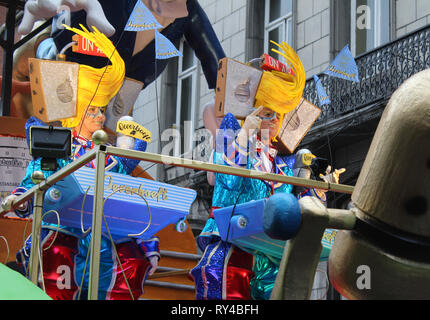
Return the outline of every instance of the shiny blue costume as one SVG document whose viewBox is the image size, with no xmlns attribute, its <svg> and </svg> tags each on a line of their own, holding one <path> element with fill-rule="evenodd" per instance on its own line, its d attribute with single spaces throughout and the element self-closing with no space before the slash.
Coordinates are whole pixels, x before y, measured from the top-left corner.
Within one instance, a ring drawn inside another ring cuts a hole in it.
<svg viewBox="0 0 430 320">
<path fill-rule="evenodd" d="M 211 216 L 197 240 L 198 245 L 204 254 L 200 262 L 191 272 L 196 284 L 196 299 L 229 299 L 228 290 L 234 285 L 224 284 L 226 276 L 222 273 L 226 272 L 231 250 L 234 246 L 221 240 L 215 220 Z M 291 185 L 218 173 L 217 172 L 212 202 L 212 208 L 233 206 L 238 204 L 270 197 L 275 193 L 291 193 L 293 189 Z M 261 171 L 265 171 L 261 154 L 257 143 L 257 152 L 252 152 L 250 144 L 246 150 L 236 143 L 236 137 L 241 128 L 233 114 L 227 114 L 220 126 L 220 130 L 217 136 L 214 163 L 239 167 Z M 254 255 L 253 272 L 254 276 L 250 282 L 252 299 L 269 299 L 278 270 L 279 261 L 260 252 L 249 252 Z M 294 156 L 286 157 L 278 156 L 273 148 L 269 152 L 272 156 L 272 173 L 293 176 Z"/>
</svg>

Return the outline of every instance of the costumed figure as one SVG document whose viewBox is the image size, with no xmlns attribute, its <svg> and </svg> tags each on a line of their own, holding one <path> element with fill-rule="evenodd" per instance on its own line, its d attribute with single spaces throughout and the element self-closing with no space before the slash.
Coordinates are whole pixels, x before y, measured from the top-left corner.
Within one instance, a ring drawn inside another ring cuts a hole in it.
<svg viewBox="0 0 430 320">
<path fill-rule="evenodd" d="M 287 184 L 217 173 L 212 202 L 212 211 L 204 229 L 197 239 L 199 247 L 204 253 L 198 264 L 190 273 L 196 284 L 196 299 L 269 299 L 277 274 L 279 261 L 263 253 L 236 246 L 221 240 L 217 226 L 213 216 L 213 210 L 222 207 L 232 206 L 269 197 L 276 193 L 292 193 L 293 187 Z M 222 121 L 217 137 L 214 158 L 214 163 L 289 176 L 293 176 L 294 156 L 280 156 L 277 149 L 271 143 L 278 135 L 284 115 L 294 109 L 300 101 L 305 84 L 305 71 L 299 58 L 292 48 L 282 42 L 283 55 L 294 72 L 294 76 L 279 72 L 264 72 L 255 98 L 255 111 L 246 117 L 242 129 L 233 114 L 227 114 Z"/>
<path fill-rule="evenodd" d="M 109 39 L 97 30 L 90 32 L 82 26 L 82 30 L 72 28 L 68 29 L 90 40 L 110 59 L 111 64 L 103 68 L 95 68 L 85 65 L 80 65 L 77 98 L 77 108 L 76 117 L 62 120 L 63 127 L 73 128 L 72 159 L 57 159 L 57 168 L 61 169 L 73 160 L 78 158 L 93 148 L 92 134 L 96 131 L 102 129 L 106 119 L 104 114 L 105 109 L 112 97 L 116 95 L 123 82 L 125 71 L 124 62 Z M 43 246 L 43 282 L 41 285 L 52 299 L 86 299 L 88 287 L 89 271 L 87 260 L 91 238 L 91 233 L 86 233 L 80 229 L 43 223 L 41 233 L 41 242 Z M 100 260 L 99 299 L 137 299 L 143 292 L 144 281 L 148 275 L 153 273 L 158 265 L 159 256 L 158 237 L 146 241 L 132 238 L 111 239 L 103 233 L 101 243 Z M 34 171 L 42 171 L 46 179 L 56 171 L 41 170 L 41 158 L 30 161 L 25 177 L 19 187 L 13 191 L 13 196 L 17 196 L 25 192 L 35 185 L 31 178 Z M 130 174 L 140 161 L 111 156 L 107 155 L 106 160 L 106 170 L 123 174 Z M 31 239 L 31 234 L 24 246 L 17 254 L 17 260 L 23 267 L 25 272 L 28 268 Z M 32 213 L 32 202 L 31 200 L 14 211 L 21 217 L 29 217 Z M 64 283 L 60 281 L 59 266 L 68 269 L 71 280 Z M 29 129 L 33 125 L 41 125 L 41 121 L 33 117 L 27 121 L 26 128 L 27 140 Z M 144 141 L 136 139 L 134 149 L 144 152 L 148 144 Z M 87 167 L 94 168 L 93 162 L 88 162 Z M 120 260 L 116 260 L 116 252 Z"/>
<path fill-rule="evenodd" d="M 345 167 L 341 169 L 335 169 L 332 173 L 332 168 L 325 159 L 319 158 L 312 154 L 310 150 L 306 149 L 302 149 L 295 153 L 294 170 L 294 176 L 300 177 L 302 178 L 315 180 L 320 179 L 326 182 L 338 184 L 339 183 L 340 175 L 346 171 Z M 326 192 L 327 191 L 313 188 L 301 187 L 295 187 L 294 192 L 299 199 L 305 196 L 310 196 L 315 197 L 321 201 L 325 206 L 327 203 Z"/>
</svg>

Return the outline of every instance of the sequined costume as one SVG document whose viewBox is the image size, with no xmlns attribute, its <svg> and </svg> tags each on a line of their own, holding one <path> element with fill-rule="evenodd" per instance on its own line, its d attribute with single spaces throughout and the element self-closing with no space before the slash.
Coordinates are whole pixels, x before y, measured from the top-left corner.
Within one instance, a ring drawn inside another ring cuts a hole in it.
<svg viewBox="0 0 430 320">
<path fill-rule="evenodd" d="M 241 248 L 221 240 L 216 223 L 212 213 L 196 242 L 204 253 L 202 258 L 197 265 L 190 273 L 196 284 L 196 299 L 269 299 L 277 273 L 279 261 L 260 252 L 247 252 L 247 249 Z M 215 163 L 291 176 L 293 175 L 294 157 L 284 157 L 278 156 L 276 150 L 272 147 L 268 150 L 269 158 L 267 163 L 260 141 L 256 143 L 256 152 L 250 152 L 250 147 L 246 151 L 236 143 L 235 138 L 240 129 L 240 125 L 232 114 L 227 114 L 221 124 L 214 155 Z M 284 192 L 292 193 L 292 186 L 287 184 L 269 182 L 260 180 L 217 173 L 212 202 L 212 209 L 230 206 L 268 197 L 275 193 Z"/>
<path fill-rule="evenodd" d="M 89 264 L 87 257 L 89 250 L 91 238 L 91 233 L 85 234 L 79 229 L 60 225 L 58 234 L 56 231 L 59 226 L 42 222 L 41 243 L 44 249 L 42 259 L 44 284 L 47 294 L 54 299 L 86 299 L 88 294 Z M 130 238 L 114 239 L 114 244 L 122 266 L 117 263 L 116 255 L 110 239 L 106 234 L 102 234 L 100 257 L 99 299 L 137 299 L 143 292 L 144 282 L 151 266 L 148 259 L 154 256 L 159 257 L 158 237 L 145 241 Z M 73 133 L 73 159 L 57 159 L 59 170 L 94 147 L 93 142 Z M 108 171 L 124 174 L 130 173 L 139 163 L 133 160 L 107 155 L 105 164 Z M 35 185 L 30 178 L 34 171 L 41 170 L 41 159 L 37 158 L 30 162 L 25 176 L 20 186 L 12 192 L 16 195 L 22 194 Z M 31 234 L 24 246 L 17 254 L 17 260 L 27 275 L 31 243 Z M 14 210 L 21 217 L 29 217 L 32 213 L 32 199 L 26 203 L 24 210 Z M 134 150 L 145 151 L 147 143 L 137 139 Z M 32 118 L 27 121 L 26 128 L 27 134 L 30 125 L 41 124 L 36 118 Z M 45 179 L 56 171 L 43 171 Z M 131 294 L 128 288 L 121 267 L 124 272 L 131 289 Z M 94 163 L 88 162 L 87 167 L 94 168 Z"/>
</svg>

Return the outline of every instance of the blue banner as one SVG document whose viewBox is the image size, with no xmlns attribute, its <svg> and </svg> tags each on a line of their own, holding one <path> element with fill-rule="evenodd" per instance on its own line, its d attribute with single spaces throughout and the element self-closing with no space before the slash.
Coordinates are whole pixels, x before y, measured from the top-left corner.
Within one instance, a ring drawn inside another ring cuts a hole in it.
<svg viewBox="0 0 430 320">
<path fill-rule="evenodd" d="M 143 2 L 139 0 L 136 4 L 131 15 L 128 20 L 124 30 L 127 31 L 142 31 L 163 28 L 163 27 L 155 18 L 149 10 L 143 3 Z"/>
<path fill-rule="evenodd" d="M 321 80 L 317 77 L 319 76 L 314 75 L 314 79 L 320 103 L 320 105 L 326 105 L 331 103 L 331 101 L 326 92 L 323 86 Z"/>
<path fill-rule="evenodd" d="M 156 59 L 168 59 L 177 56 L 182 56 L 181 52 L 178 49 L 177 51 L 176 47 L 171 43 L 172 42 L 159 32 L 155 30 L 155 43 Z"/>
<path fill-rule="evenodd" d="M 348 45 L 346 45 L 334 60 L 323 73 L 324 73 L 330 76 L 336 77 L 355 82 L 359 82 L 358 73 L 358 69 L 355 61 L 349 49 Z"/>
</svg>

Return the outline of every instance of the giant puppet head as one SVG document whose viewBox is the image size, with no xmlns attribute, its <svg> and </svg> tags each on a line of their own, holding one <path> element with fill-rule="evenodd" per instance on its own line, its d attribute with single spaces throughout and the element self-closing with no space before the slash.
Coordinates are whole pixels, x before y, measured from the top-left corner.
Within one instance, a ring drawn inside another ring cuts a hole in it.
<svg viewBox="0 0 430 320">
<path fill-rule="evenodd" d="M 94 32 L 89 32 L 86 28 L 81 25 L 82 30 L 75 28 L 66 27 L 70 30 L 94 43 L 110 60 L 110 64 L 102 68 L 95 68 L 85 65 L 79 65 L 77 100 L 77 111 L 75 117 L 61 120 L 64 127 L 77 128 L 77 132 L 83 130 L 83 132 L 89 131 L 91 133 L 97 130 L 100 124 L 102 128 L 105 119 L 103 115 L 104 111 L 109 102 L 117 93 L 122 86 L 125 74 L 125 67 L 124 62 L 118 53 L 110 40 L 95 27 L 93 27 Z"/>
<path fill-rule="evenodd" d="M 281 127 L 282 121 L 285 115 L 293 110 L 299 103 L 302 98 L 303 91 L 305 86 L 306 78 L 305 70 L 301 61 L 297 54 L 287 43 L 283 42 L 280 44 L 270 41 L 279 47 L 281 51 L 274 49 L 272 50 L 285 58 L 285 60 L 291 69 L 293 73 L 285 73 L 277 71 L 264 71 L 258 89 L 256 93 L 254 107 L 258 108 L 262 106 L 264 107 L 258 115 L 262 119 L 261 130 L 267 129 L 271 132 L 276 124 L 276 133 L 270 135 L 275 138 Z"/>
</svg>

